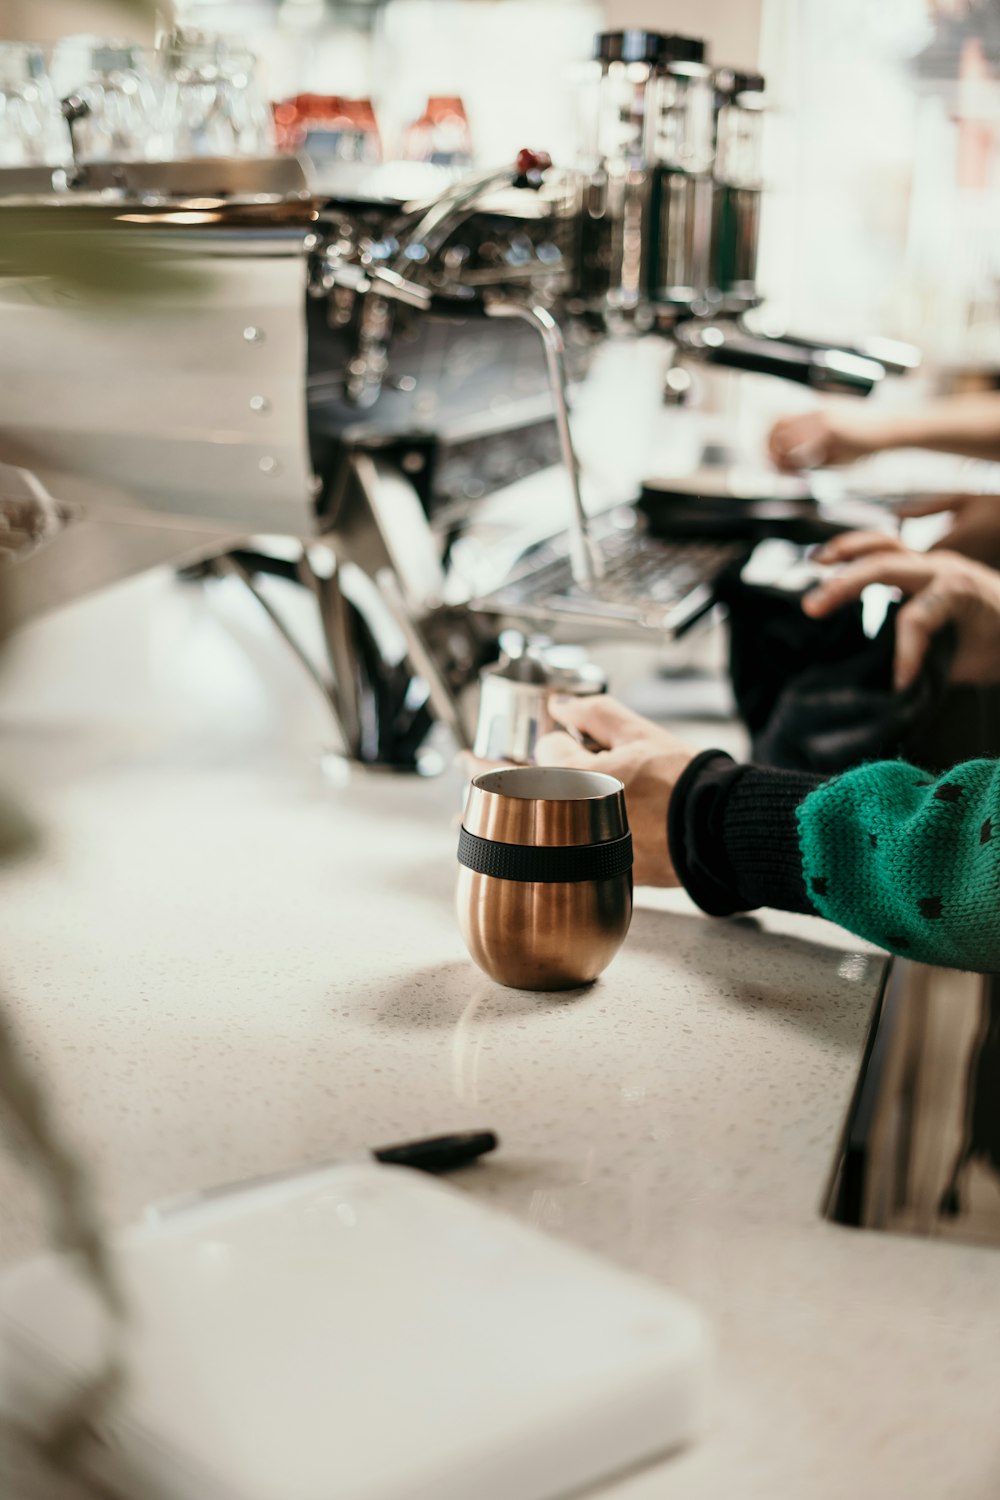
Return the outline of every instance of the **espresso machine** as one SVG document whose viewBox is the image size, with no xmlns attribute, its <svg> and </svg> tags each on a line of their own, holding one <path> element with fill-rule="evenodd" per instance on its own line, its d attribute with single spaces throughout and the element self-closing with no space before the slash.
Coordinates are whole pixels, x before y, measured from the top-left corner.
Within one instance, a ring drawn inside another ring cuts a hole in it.
<svg viewBox="0 0 1000 1500">
<path fill-rule="evenodd" d="M 58 236 L 141 273 L 141 296 L 106 305 L 66 282 L 0 267 L 0 496 L 30 490 L 61 518 L 3 574 L 5 609 L 16 622 L 152 565 L 174 565 L 194 584 L 234 576 L 253 591 L 329 700 L 347 756 L 368 765 L 413 768 L 435 720 L 471 744 L 470 692 L 508 627 L 566 642 L 616 635 L 662 639 L 681 632 L 712 604 L 714 580 L 740 550 L 739 543 L 694 535 L 680 541 L 649 535 L 626 492 L 604 516 L 589 518 L 583 505 L 568 399 L 603 340 L 661 334 L 677 359 L 696 359 L 864 396 L 887 371 L 885 359 L 751 334 L 741 319 L 755 304 L 763 79 L 709 66 L 701 41 L 641 31 L 599 36 L 588 100 L 591 127 L 577 162 L 557 169 L 543 152 L 525 150 L 509 165 L 452 180 L 431 198 L 411 199 L 358 172 L 318 193 L 295 157 L 105 162 L 0 169 L 0 234 Z M 560 465 L 564 471 L 565 513 L 540 544 L 497 546 L 494 576 L 470 581 L 454 560 L 483 500 L 535 472 Z M 306 652 L 281 607 L 273 577 L 306 589 L 318 609 L 326 660 Z"/>
</svg>

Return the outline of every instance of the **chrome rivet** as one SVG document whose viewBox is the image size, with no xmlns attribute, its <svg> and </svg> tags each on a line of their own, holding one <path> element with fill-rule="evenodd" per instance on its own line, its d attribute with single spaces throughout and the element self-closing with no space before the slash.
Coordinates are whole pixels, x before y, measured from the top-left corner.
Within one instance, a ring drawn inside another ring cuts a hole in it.
<svg viewBox="0 0 1000 1500">
<path fill-rule="evenodd" d="M 264 456 L 259 459 L 258 464 L 259 471 L 268 476 L 273 476 L 281 473 L 281 466 L 277 459 L 271 456 Z"/>
<path fill-rule="evenodd" d="M 250 343 L 263 341 L 265 335 L 263 330 L 253 325 L 248 325 L 243 330 L 243 339 Z"/>
<path fill-rule="evenodd" d="M 250 398 L 249 405 L 252 412 L 259 413 L 264 413 L 270 410 L 270 401 L 264 395 L 255 395 Z"/>
</svg>

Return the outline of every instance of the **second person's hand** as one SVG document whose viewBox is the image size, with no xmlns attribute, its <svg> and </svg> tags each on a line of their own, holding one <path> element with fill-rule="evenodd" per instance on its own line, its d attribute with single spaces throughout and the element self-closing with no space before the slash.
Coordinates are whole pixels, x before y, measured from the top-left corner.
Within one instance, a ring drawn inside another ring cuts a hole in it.
<svg viewBox="0 0 1000 1500">
<path fill-rule="evenodd" d="M 875 451 L 878 445 L 876 433 L 870 419 L 848 410 L 830 406 L 781 418 L 774 423 L 768 438 L 768 450 L 771 460 L 779 471 L 792 474 L 803 470 L 850 463 Z"/>
<path fill-rule="evenodd" d="M 817 555 L 821 561 L 846 562 L 840 571 L 803 598 L 802 609 L 813 618 L 822 618 L 858 598 L 867 586 L 877 583 L 898 588 L 909 597 L 896 616 L 895 686 L 902 691 L 918 676 L 932 637 L 949 624 L 956 631 L 956 648 L 950 675 L 951 682 L 985 685 L 1000 682 L 1000 575 L 980 563 L 947 551 L 920 553 L 904 550 L 897 542 L 874 533 L 857 533 L 837 539 Z"/>
<path fill-rule="evenodd" d="M 896 514 L 904 519 L 946 513 L 952 516 L 951 528 L 932 549 L 953 551 L 993 566 L 1000 566 L 1000 494 L 960 493 L 918 496 L 905 501 L 896 506 Z"/>
</svg>

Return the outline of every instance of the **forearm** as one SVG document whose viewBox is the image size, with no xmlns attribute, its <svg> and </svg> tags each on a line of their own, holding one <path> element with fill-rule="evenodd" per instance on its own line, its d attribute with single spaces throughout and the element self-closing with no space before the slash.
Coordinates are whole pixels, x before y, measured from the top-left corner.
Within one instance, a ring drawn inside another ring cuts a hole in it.
<svg viewBox="0 0 1000 1500">
<path fill-rule="evenodd" d="M 864 414 L 861 440 L 869 452 L 912 447 L 948 452 L 979 459 L 1000 460 L 1000 391 L 951 397 L 927 403 L 908 411 Z"/>
<path fill-rule="evenodd" d="M 670 807 L 669 836 L 674 867 L 691 896 L 711 914 L 723 915 L 764 905 L 817 913 L 890 950 L 924 961 L 986 971 L 1000 970 L 1000 764 L 989 761 L 969 762 L 935 780 L 901 761 L 868 765 L 831 779 L 737 765 L 719 751 L 711 757 L 699 757 L 679 783 Z"/>
<path fill-rule="evenodd" d="M 805 890 L 796 818 L 797 809 L 808 794 L 824 782 L 821 776 L 737 764 L 724 751 L 706 751 L 690 764 L 674 790 L 668 814 L 668 838 L 672 864 L 689 894 L 709 915 L 726 916 L 764 906 L 803 912 L 816 911 Z"/>
</svg>

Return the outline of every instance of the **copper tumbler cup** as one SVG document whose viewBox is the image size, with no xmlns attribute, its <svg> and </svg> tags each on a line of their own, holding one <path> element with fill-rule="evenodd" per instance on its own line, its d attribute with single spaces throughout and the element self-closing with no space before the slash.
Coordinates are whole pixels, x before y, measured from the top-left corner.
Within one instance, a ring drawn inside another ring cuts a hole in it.
<svg viewBox="0 0 1000 1500">
<path fill-rule="evenodd" d="M 490 771 L 472 780 L 460 835 L 457 907 L 462 936 L 475 963 L 500 984 L 528 990 L 560 990 L 590 983 L 607 967 L 627 935 L 632 913 L 632 850 L 622 782 L 606 774 L 581 770 L 532 766 Z"/>
</svg>

